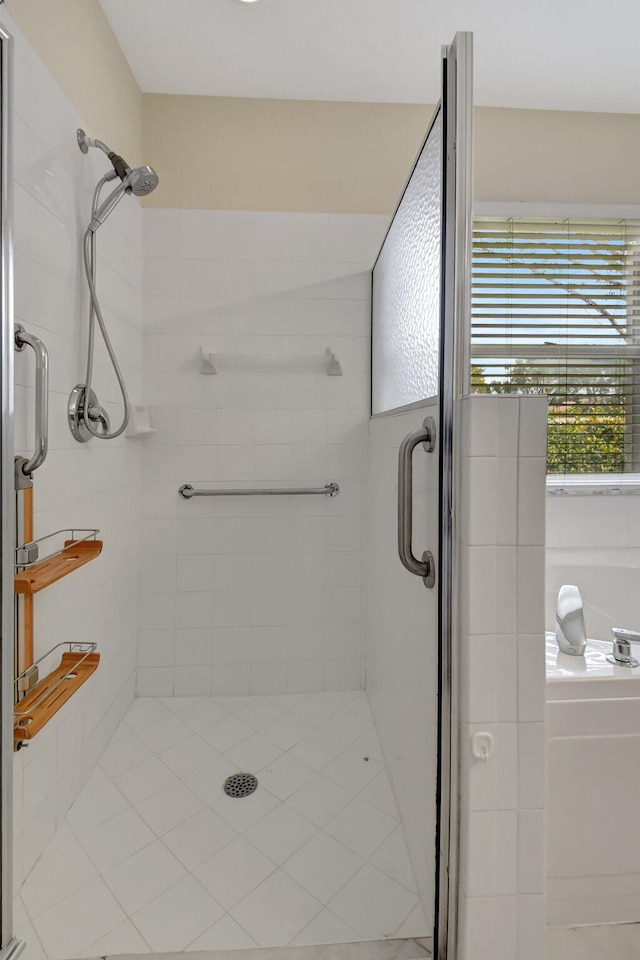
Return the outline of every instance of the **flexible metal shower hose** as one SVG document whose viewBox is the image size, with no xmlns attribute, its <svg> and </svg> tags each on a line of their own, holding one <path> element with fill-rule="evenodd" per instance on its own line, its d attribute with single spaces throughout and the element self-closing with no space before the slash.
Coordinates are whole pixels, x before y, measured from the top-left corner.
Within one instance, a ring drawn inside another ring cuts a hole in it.
<svg viewBox="0 0 640 960">
<path fill-rule="evenodd" d="M 109 337 L 98 299 L 96 288 L 96 232 L 87 228 L 83 241 L 83 256 L 85 272 L 90 296 L 89 325 L 85 385 L 85 409 L 84 424 L 89 432 L 95 437 L 104 440 L 115 439 L 123 433 L 128 425 L 130 414 L 130 403 L 125 382 Z M 110 432 L 100 432 L 92 425 L 88 407 L 88 399 L 90 395 L 95 345 L 95 323 L 96 319 L 120 388 L 124 407 L 124 413 L 122 422 L 118 429 Z M 98 184 L 94 193 L 92 212 L 92 218 L 97 209 L 101 189 L 110 177 L 104 177 Z"/>
</svg>

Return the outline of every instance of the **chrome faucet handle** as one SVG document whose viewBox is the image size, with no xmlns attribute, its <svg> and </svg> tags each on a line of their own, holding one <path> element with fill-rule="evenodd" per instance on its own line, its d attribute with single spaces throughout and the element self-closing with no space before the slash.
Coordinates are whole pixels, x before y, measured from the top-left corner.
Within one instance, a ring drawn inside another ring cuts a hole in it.
<svg viewBox="0 0 640 960">
<path fill-rule="evenodd" d="M 608 661 L 616 665 L 624 666 L 632 668 L 640 666 L 640 662 L 631 654 L 631 642 L 640 642 L 640 633 L 622 628 L 612 627 L 613 643 L 613 654 L 607 657 Z"/>
</svg>

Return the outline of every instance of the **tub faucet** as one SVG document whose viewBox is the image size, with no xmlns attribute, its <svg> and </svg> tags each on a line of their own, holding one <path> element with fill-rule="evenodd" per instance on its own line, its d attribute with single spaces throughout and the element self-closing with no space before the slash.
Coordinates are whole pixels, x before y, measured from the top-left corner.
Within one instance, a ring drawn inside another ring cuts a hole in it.
<svg viewBox="0 0 640 960">
<path fill-rule="evenodd" d="M 558 593 L 556 613 L 556 638 L 560 651 L 566 654 L 574 656 L 583 656 L 586 645 L 586 633 L 582 598 L 578 587 L 574 585 L 562 585 Z"/>
<path fill-rule="evenodd" d="M 631 654 L 631 642 L 640 642 L 640 633 L 621 628 L 612 628 L 613 642 L 613 654 L 607 657 L 607 660 L 615 665 L 626 666 L 631 668 L 640 666 L 640 662 Z"/>
</svg>

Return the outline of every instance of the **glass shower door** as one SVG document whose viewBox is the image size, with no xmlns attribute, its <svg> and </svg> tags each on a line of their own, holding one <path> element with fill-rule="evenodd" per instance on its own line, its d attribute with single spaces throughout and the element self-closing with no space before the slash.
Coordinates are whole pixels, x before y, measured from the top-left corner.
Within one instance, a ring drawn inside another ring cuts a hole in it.
<svg viewBox="0 0 640 960">
<path fill-rule="evenodd" d="M 399 807 L 415 879 L 426 918 L 427 935 L 433 934 L 434 955 L 441 959 L 455 956 L 456 839 L 453 833 L 457 787 L 453 775 L 457 745 L 456 726 L 454 636 L 455 547 L 452 534 L 455 515 L 457 399 L 467 390 L 464 375 L 467 337 L 468 248 L 471 218 L 471 36 L 460 33 L 444 54 L 442 96 L 375 265 L 372 290 L 372 414 L 369 437 L 366 600 L 367 688 L 394 792 Z"/>
</svg>

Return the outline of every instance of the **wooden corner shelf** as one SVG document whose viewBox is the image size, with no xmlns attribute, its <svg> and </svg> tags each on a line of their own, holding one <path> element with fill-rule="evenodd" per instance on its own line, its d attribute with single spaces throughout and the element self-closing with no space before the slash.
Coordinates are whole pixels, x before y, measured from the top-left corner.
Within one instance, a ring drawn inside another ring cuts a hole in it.
<svg viewBox="0 0 640 960">
<path fill-rule="evenodd" d="M 33 595 L 61 579 L 81 566 L 96 558 L 102 552 L 103 542 L 98 540 L 87 540 L 78 542 L 73 540 L 65 542 L 64 549 L 58 554 L 33 565 L 15 574 L 14 583 L 14 589 L 16 594 Z"/>
<path fill-rule="evenodd" d="M 33 688 L 14 708 L 14 742 L 32 739 L 42 728 L 86 681 L 97 668 L 101 654 L 94 652 L 73 651 L 62 654 L 60 665 Z"/>
</svg>

